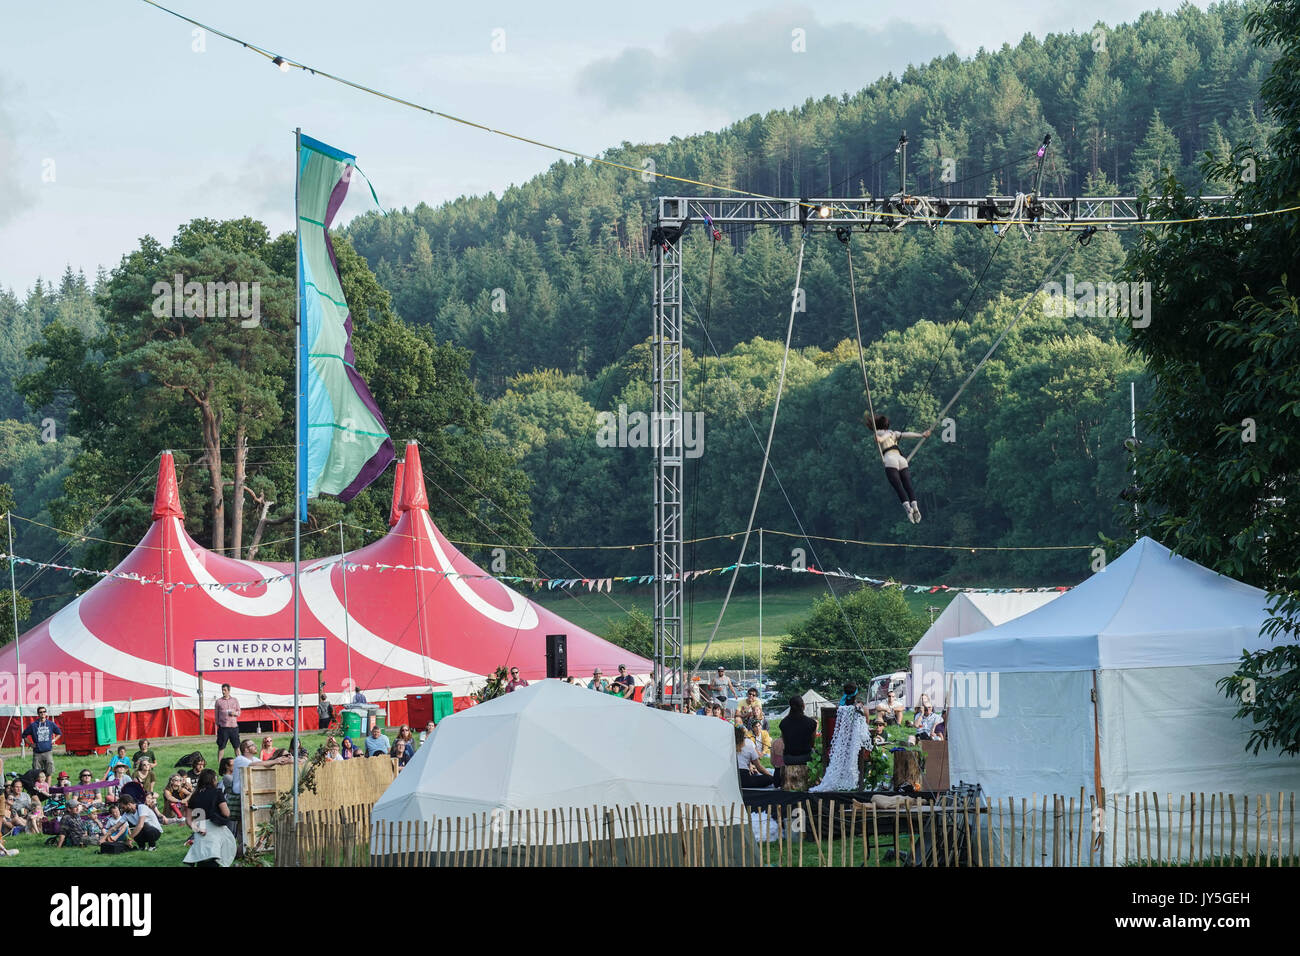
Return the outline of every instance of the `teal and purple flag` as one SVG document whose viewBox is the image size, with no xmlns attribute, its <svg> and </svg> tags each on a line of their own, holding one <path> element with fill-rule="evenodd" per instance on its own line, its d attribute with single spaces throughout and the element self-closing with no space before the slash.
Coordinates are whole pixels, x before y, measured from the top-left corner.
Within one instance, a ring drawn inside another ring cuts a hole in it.
<svg viewBox="0 0 1300 956">
<path fill-rule="evenodd" d="M 382 416 L 366 384 L 357 371 L 352 343 L 352 319 L 344 296 L 328 229 L 345 197 L 355 166 L 355 157 L 309 137 L 300 134 L 297 172 L 299 256 L 299 360 L 298 419 L 300 424 L 298 508 L 300 521 L 306 520 L 308 499 L 326 493 L 348 501 L 380 475 L 396 455 Z"/>
</svg>

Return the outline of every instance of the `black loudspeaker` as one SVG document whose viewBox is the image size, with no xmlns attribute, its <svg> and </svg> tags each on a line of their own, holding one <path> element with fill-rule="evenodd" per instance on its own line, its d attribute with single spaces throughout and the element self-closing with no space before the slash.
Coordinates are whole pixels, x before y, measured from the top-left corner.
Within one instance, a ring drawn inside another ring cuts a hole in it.
<svg viewBox="0 0 1300 956">
<path fill-rule="evenodd" d="M 567 660 L 567 634 L 552 634 L 546 636 L 546 677 L 563 679 L 568 677 Z"/>
</svg>

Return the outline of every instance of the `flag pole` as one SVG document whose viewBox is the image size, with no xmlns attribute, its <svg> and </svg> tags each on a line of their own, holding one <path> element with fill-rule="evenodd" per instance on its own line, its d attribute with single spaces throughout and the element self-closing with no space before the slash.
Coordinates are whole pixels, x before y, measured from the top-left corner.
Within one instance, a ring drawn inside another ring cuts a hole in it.
<svg viewBox="0 0 1300 956">
<path fill-rule="evenodd" d="M 15 576 L 15 568 L 16 562 L 13 545 L 12 526 L 12 511 L 6 511 L 6 520 L 8 532 L 8 551 L 10 556 L 9 567 L 11 583 L 11 600 L 13 615 L 15 666 L 19 691 L 18 722 L 21 731 L 22 727 L 23 709 L 25 702 L 25 682 L 21 666 L 19 637 L 19 623 L 17 607 L 18 594 L 16 589 Z M 20 755 L 26 756 L 25 738 L 20 737 Z"/>
<path fill-rule="evenodd" d="M 293 793 L 293 824 L 296 830 L 299 820 L 299 802 L 298 797 L 299 775 L 298 749 L 300 745 L 298 732 L 299 712 L 300 605 L 299 580 L 301 525 L 306 516 L 306 495 L 302 485 L 303 472 L 302 406 L 304 401 L 302 375 L 302 340 L 304 332 L 302 309 L 301 235 L 299 196 L 301 129 L 295 129 L 295 202 L 294 217 L 296 244 L 295 271 L 295 445 L 295 502 L 293 600 L 294 695 L 291 753 L 293 769 L 292 781 Z"/>
</svg>

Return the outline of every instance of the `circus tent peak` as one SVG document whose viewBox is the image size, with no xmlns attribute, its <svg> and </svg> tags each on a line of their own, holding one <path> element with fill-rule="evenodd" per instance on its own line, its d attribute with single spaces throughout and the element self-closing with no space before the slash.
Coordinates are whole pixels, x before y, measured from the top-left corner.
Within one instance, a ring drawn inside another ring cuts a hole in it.
<svg viewBox="0 0 1300 956">
<path fill-rule="evenodd" d="M 160 458 L 151 519 L 155 521 L 161 518 L 172 517 L 184 520 L 184 515 L 181 507 L 173 457 L 171 451 L 163 451 Z"/>
<path fill-rule="evenodd" d="M 413 441 L 407 444 L 402 483 L 403 488 L 400 508 L 403 512 L 415 509 L 428 511 L 428 499 L 423 474 L 418 443 Z"/>
</svg>

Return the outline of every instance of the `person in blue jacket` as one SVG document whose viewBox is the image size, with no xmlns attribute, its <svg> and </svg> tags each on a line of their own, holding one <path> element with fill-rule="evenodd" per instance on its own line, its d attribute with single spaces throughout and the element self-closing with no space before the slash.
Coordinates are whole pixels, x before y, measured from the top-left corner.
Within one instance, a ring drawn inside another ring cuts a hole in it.
<svg viewBox="0 0 1300 956">
<path fill-rule="evenodd" d="M 37 719 L 28 725 L 21 734 L 22 738 L 32 738 L 33 757 L 32 770 L 45 770 L 49 779 L 55 779 L 55 767 L 52 752 L 56 738 L 63 735 L 61 728 L 47 717 L 46 707 L 37 708 Z"/>
</svg>

